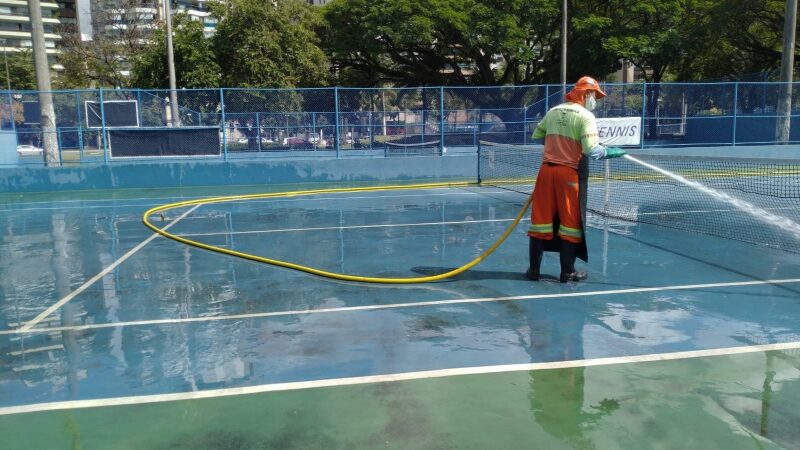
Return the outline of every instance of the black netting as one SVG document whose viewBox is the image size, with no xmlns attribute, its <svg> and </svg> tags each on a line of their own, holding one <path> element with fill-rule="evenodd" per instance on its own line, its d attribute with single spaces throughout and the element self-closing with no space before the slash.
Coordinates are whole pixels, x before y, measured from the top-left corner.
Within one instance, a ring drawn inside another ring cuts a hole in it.
<svg viewBox="0 0 800 450">
<path fill-rule="evenodd" d="M 655 155 L 636 155 L 637 159 L 674 173 L 692 182 L 697 182 L 760 208 L 777 217 L 769 220 L 760 219 L 727 202 L 624 158 L 605 161 L 591 161 L 588 206 L 591 213 L 626 221 L 645 223 L 677 229 L 689 232 L 717 236 L 800 253 L 800 239 L 795 231 L 796 223 L 800 221 L 800 161 L 744 158 L 709 158 Z M 531 193 L 542 157 L 542 147 L 502 145 L 481 142 L 479 154 L 479 177 L 483 185 L 500 187 L 525 194 Z"/>
</svg>

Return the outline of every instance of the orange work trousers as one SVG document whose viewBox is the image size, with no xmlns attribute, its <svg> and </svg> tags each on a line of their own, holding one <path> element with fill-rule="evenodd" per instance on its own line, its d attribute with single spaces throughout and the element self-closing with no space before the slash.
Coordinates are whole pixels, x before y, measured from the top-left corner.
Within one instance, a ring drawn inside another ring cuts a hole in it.
<svg viewBox="0 0 800 450">
<path fill-rule="evenodd" d="M 555 231 L 561 239 L 575 243 L 581 243 L 583 238 L 581 214 L 579 195 L 580 190 L 577 170 L 567 166 L 543 163 L 537 176 L 533 194 L 531 224 L 528 231 L 530 237 L 546 240 L 552 240 Z M 557 216 L 559 223 L 558 231 L 554 230 L 554 220 Z"/>
</svg>

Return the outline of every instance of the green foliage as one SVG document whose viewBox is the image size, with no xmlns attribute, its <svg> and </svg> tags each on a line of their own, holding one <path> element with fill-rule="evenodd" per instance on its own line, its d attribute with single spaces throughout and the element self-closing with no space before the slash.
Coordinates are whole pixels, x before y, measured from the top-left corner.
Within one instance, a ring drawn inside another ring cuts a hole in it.
<svg viewBox="0 0 800 450">
<path fill-rule="evenodd" d="M 36 84 L 35 71 L 32 52 L 28 50 L 22 50 L 18 52 L 9 52 L 4 55 L 1 63 L 4 67 L 0 67 L 0 89 L 6 90 L 8 84 L 6 74 L 5 65 L 7 60 L 8 71 L 12 90 L 36 90 Z"/>
<path fill-rule="evenodd" d="M 234 87 L 294 87 L 321 86 L 326 84 L 329 68 L 328 59 L 318 45 L 319 38 L 315 31 L 321 24 L 319 12 L 300 0 L 231 0 L 211 6 L 213 14 L 219 21 L 213 41 L 218 63 L 222 70 L 222 85 Z"/>
<path fill-rule="evenodd" d="M 65 68 L 56 81 L 56 86 L 61 89 L 95 87 L 130 87 L 130 78 L 127 74 L 137 55 L 152 37 L 151 14 L 147 8 L 141 8 L 142 4 L 141 0 L 115 0 L 113 8 L 93 8 L 91 17 L 92 31 L 91 40 L 84 40 L 75 24 L 64 24 L 57 30 L 63 37 L 60 43 L 61 51 L 58 57 L 59 61 Z"/>
<path fill-rule="evenodd" d="M 712 19 L 703 51 L 695 60 L 688 62 L 685 70 L 681 75 L 681 79 L 730 78 L 737 78 L 743 74 L 752 74 L 772 71 L 777 72 L 781 62 L 785 7 L 785 0 L 718 0 L 712 7 Z M 799 49 L 796 45 L 795 49 L 796 55 Z"/>
<path fill-rule="evenodd" d="M 185 14 L 175 14 L 173 18 L 173 44 L 177 88 L 213 88 L 219 86 L 221 70 L 216 60 L 210 40 L 206 39 L 203 33 L 203 27 L 199 22 L 193 21 Z M 161 27 L 155 32 L 151 42 L 134 60 L 132 72 L 132 85 L 141 88 L 169 88 L 166 43 L 166 27 Z"/>
<path fill-rule="evenodd" d="M 555 2 L 544 0 L 335 0 L 326 7 L 324 15 L 328 24 L 324 40 L 335 66 L 339 70 L 340 82 L 359 84 L 447 85 L 493 85 L 538 83 L 553 77 L 551 64 L 558 50 L 559 10 Z"/>
<path fill-rule="evenodd" d="M 687 62 L 693 60 L 703 49 L 703 45 L 708 33 L 713 2 L 709 0 L 604 0 L 591 5 L 585 4 L 582 11 L 572 20 L 577 34 L 585 33 L 595 38 L 594 44 L 587 43 L 588 50 L 593 53 L 605 53 L 611 57 L 629 61 L 644 72 L 646 81 L 658 82 L 663 80 L 668 71 L 678 72 Z"/>
</svg>

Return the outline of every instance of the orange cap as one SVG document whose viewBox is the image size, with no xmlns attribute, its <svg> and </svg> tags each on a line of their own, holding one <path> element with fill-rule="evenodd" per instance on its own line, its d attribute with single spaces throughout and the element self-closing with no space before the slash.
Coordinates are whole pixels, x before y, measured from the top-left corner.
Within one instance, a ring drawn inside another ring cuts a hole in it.
<svg viewBox="0 0 800 450">
<path fill-rule="evenodd" d="M 568 99 L 571 93 L 578 91 L 581 92 L 592 91 L 596 92 L 595 96 L 598 100 L 606 96 L 606 94 L 600 87 L 598 82 L 593 78 L 588 76 L 584 76 L 579 79 L 572 90 L 568 93 Z"/>
</svg>

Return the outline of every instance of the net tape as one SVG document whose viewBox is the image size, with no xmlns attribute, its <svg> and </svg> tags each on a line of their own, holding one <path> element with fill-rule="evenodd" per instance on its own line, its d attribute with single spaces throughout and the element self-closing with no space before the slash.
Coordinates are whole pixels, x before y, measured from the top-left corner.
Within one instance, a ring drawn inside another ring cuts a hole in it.
<svg viewBox="0 0 800 450">
<path fill-rule="evenodd" d="M 590 161 L 590 178 L 588 196 L 588 209 L 590 213 L 623 221 L 649 224 L 736 240 L 800 254 L 800 239 L 778 226 L 766 224 L 732 206 L 625 159 L 616 159 L 611 161 Z M 775 214 L 800 223 L 800 161 L 744 158 L 713 158 L 655 155 L 637 155 L 637 158 L 751 203 Z M 479 155 L 479 175 L 481 184 L 498 187 L 526 194 L 531 193 L 542 157 L 542 147 L 486 143 L 481 141 Z"/>
</svg>

